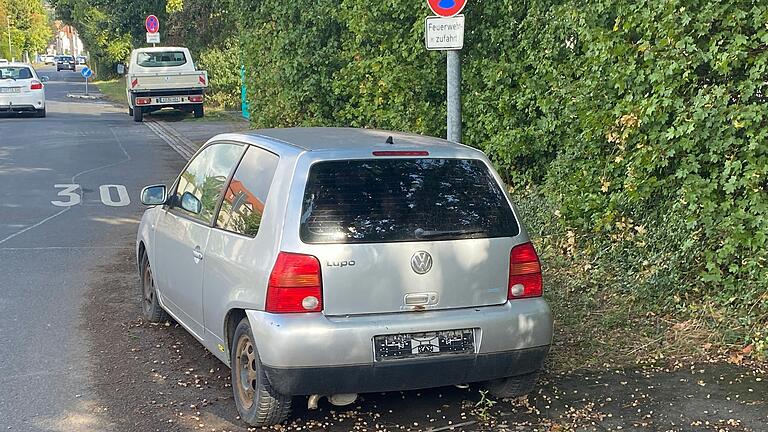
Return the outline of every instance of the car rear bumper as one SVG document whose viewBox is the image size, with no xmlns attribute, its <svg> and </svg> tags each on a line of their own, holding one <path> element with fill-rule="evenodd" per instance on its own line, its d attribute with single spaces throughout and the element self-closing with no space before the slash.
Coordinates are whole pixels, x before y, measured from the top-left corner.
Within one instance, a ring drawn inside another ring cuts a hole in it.
<svg viewBox="0 0 768 432">
<path fill-rule="evenodd" d="M 4 105 L 0 104 L 0 113 L 5 113 L 28 112 L 33 112 L 41 109 L 44 107 L 37 107 L 33 105 L 15 105 L 17 104 L 10 105 Z"/>
<path fill-rule="evenodd" d="M 371 392 L 381 390 L 387 379 L 392 379 L 391 389 L 435 386 L 490 379 L 525 373 L 538 368 L 551 343 L 553 332 L 553 321 L 549 305 L 541 298 L 514 300 L 503 305 L 472 308 L 355 316 L 327 316 L 318 313 L 296 314 L 275 314 L 250 310 L 247 313 L 261 361 L 268 372 L 276 381 L 274 385 L 292 389 L 290 394 L 298 394 L 323 387 L 325 378 L 316 378 L 308 384 L 299 384 L 302 380 L 319 373 L 340 373 L 372 380 Z M 380 335 L 415 333 L 474 328 L 475 352 L 470 355 L 460 354 L 448 354 L 407 360 L 403 359 L 375 361 L 373 337 Z M 434 377 L 428 374 L 424 379 L 427 385 L 408 375 L 411 367 L 425 369 L 451 367 L 452 375 L 441 372 Z M 365 382 L 356 378 L 350 382 L 365 387 Z M 462 368 L 480 368 L 486 371 L 470 370 L 459 373 Z M 403 365 L 406 369 L 398 370 L 398 365 Z M 285 379 L 287 384 L 276 383 Z"/>
<path fill-rule="evenodd" d="M 460 356 L 433 357 L 413 360 L 398 360 L 361 365 L 330 367 L 298 368 L 279 368 L 264 366 L 267 377 L 271 385 L 281 394 L 294 395 L 356 393 L 410 390 L 484 381 L 530 373 L 541 369 L 549 349 L 549 345 L 505 352 Z"/>
</svg>

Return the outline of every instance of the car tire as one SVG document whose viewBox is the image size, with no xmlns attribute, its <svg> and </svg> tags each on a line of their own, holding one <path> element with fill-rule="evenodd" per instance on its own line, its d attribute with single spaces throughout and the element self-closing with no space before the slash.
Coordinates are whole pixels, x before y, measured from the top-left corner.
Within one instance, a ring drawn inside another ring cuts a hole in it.
<svg viewBox="0 0 768 432">
<path fill-rule="evenodd" d="M 486 382 L 482 386 L 493 396 L 497 398 L 515 398 L 526 395 L 532 392 L 535 386 L 540 371 L 538 371 L 527 374 L 504 378 Z"/>
<path fill-rule="evenodd" d="M 195 105 L 193 111 L 195 119 L 196 118 L 200 118 L 204 117 L 204 106 L 201 104 L 197 105 Z"/>
<path fill-rule="evenodd" d="M 40 118 L 45 118 L 47 114 L 45 106 L 43 109 L 37 110 L 35 112 L 35 117 Z"/>
<path fill-rule="evenodd" d="M 230 349 L 231 380 L 235 403 L 242 420 L 252 426 L 267 426 L 279 424 L 287 419 L 290 413 L 291 403 L 291 397 L 279 394 L 269 383 L 260 361 L 249 322 L 247 317 L 242 319 L 235 330 Z"/>
<path fill-rule="evenodd" d="M 163 322 L 168 320 L 168 316 L 159 303 L 148 255 L 145 253 L 141 261 L 141 298 L 143 317 L 150 322 Z"/>
<path fill-rule="evenodd" d="M 136 108 L 138 109 L 133 109 L 132 115 L 135 122 L 142 122 L 143 120 L 143 112 L 141 108 Z"/>
</svg>

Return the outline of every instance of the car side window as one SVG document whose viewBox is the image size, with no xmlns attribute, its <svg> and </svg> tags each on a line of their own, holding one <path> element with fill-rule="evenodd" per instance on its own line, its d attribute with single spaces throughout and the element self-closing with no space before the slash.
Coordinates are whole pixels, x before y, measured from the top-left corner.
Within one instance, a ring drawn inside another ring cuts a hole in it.
<svg viewBox="0 0 768 432">
<path fill-rule="evenodd" d="M 250 146 L 247 151 L 228 186 L 217 218 L 216 227 L 247 236 L 254 237 L 258 232 L 268 195 L 275 173 L 279 159 L 277 155 L 256 147 Z"/>
<path fill-rule="evenodd" d="M 230 174 L 240 158 L 244 149 L 242 145 L 231 143 L 215 143 L 202 150 L 188 165 L 180 177 L 175 193 L 174 205 L 181 213 L 208 223 L 212 221 L 227 180 Z"/>
</svg>

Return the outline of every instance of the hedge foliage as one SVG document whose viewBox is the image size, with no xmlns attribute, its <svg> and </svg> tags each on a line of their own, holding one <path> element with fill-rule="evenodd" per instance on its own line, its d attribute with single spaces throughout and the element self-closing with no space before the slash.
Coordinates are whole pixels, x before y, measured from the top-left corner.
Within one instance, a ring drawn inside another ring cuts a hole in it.
<svg viewBox="0 0 768 432">
<path fill-rule="evenodd" d="M 692 310 L 707 305 L 729 310 L 753 339 L 765 344 L 768 312 L 768 217 L 768 106 L 768 3 L 743 0 L 640 0 L 550 1 L 474 0 L 465 10 L 468 31 L 463 57 L 464 142 L 487 151 L 516 192 L 533 187 L 556 209 L 546 224 L 569 253 L 593 258 L 593 274 L 664 311 Z M 241 52 L 246 68 L 252 120 L 256 126 L 337 125 L 401 129 L 430 134 L 444 135 L 445 56 L 423 49 L 423 18 L 429 14 L 424 1 L 323 0 L 315 2 L 250 2 L 239 9 Z"/>
</svg>

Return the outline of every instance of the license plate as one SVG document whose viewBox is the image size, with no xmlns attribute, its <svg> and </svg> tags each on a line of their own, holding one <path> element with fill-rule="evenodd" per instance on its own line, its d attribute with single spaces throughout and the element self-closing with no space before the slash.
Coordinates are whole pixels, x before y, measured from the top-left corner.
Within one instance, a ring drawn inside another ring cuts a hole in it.
<svg viewBox="0 0 768 432">
<path fill-rule="evenodd" d="M 374 345 L 375 357 L 377 361 L 383 361 L 397 359 L 416 358 L 440 355 L 449 355 L 474 353 L 475 349 L 473 328 L 456 330 L 403 334 L 374 336 Z"/>
<path fill-rule="evenodd" d="M 20 93 L 21 88 L 19 87 L 0 87 L 0 93 Z"/>
<path fill-rule="evenodd" d="M 182 97 L 160 97 L 159 100 L 160 103 L 176 103 L 181 102 Z"/>
</svg>

